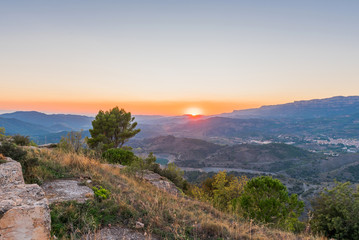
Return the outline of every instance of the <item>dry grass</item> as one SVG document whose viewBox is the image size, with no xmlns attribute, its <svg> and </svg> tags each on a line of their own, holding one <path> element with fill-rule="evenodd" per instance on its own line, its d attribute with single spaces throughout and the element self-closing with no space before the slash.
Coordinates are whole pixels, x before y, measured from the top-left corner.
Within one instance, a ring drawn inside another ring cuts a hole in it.
<svg viewBox="0 0 359 240">
<path fill-rule="evenodd" d="M 148 234 L 154 234 L 163 239 L 309 239 L 325 239 L 319 237 L 300 235 L 281 231 L 253 224 L 217 210 L 208 204 L 185 197 L 180 197 L 174 196 L 159 190 L 150 184 L 122 173 L 120 169 L 115 168 L 102 164 L 97 160 L 73 153 L 64 153 L 60 151 L 43 149 L 38 151 L 33 151 L 33 154 L 37 156 L 41 162 L 47 166 L 56 166 L 65 169 L 73 175 L 82 178 L 92 178 L 92 185 L 100 185 L 110 190 L 113 198 L 123 211 L 124 216 L 128 216 L 128 221 L 124 221 L 126 227 L 134 228 L 136 220 L 145 224 L 144 231 Z"/>
</svg>

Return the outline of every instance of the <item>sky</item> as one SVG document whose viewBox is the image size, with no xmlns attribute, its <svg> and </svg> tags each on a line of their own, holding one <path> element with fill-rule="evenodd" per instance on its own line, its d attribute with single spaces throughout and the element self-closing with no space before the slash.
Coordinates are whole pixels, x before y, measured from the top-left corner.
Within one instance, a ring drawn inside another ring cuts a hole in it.
<svg viewBox="0 0 359 240">
<path fill-rule="evenodd" d="M 172 0 L 154 1 L 86 0 L 0 1 L 0 111 L 33 110 L 48 112 L 94 114 L 101 109 L 106 110 L 118 105 L 135 114 L 150 114 L 179 115 L 196 110 L 200 114 L 215 114 L 235 110 L 316 98 L 324 98 L 341 95 L 346 96 L 359 94 L 359 13 L 359 0 L 345 0 L 257 1 Z"/>
</svg>

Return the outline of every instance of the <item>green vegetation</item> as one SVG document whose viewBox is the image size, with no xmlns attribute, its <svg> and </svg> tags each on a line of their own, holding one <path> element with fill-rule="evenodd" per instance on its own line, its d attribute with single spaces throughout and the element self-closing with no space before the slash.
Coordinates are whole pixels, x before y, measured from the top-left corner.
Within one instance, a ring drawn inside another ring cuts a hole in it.
<svg viewBox="0 0 359 240">
<path fill-rule="evenodd" d="M 121 223 L 127 219 L 121 213 L 121 207 L 112 199 L 101 201 L 102 202 L 91 200 L 84 203 L 78 203 L 75 201 L 70 201 L 51 205 L 51 235 L 61 239 L 79 239 L 83 235 L 96 230 L 102 226 L 106 226 L 109 224 Z"/>
<path fill-rule="evenodd" d="M 12 137 L 12 138 L 15 144 L 21 146 L 29 146 L 31 141 L 30 140 L 29 136 L 23 136 L 18 134 L 13 136 Z"/>
<path fill-rule="evenodd" d="M 312 201 L 313 211 L 312 213 L 311 226 L 314 232 L 320 233 L 330 238 L 341 239 L 359 239 L 359 186 L 356 190 L 350 186 L 350 182 L 341 183 L 336 181 L 334 189 L 326 189 L 320 193 L 320 195 Z"/>
<path fill-rule="evenodd" d="M 134 122 L 135 117 L 132 117 L 130 112 L 126 112 L 124 109 L 118 110 L 120 108 L 116 107 L 108 111 L 104 112 L 101 109 L 92 123 L 93 129 L 90 129 L 91 138 L 88 139 L 87 142 L 91 148 L 106 151 L 107 149 L 121 147 L 132 137 L 139 133 L 141 129 L 135 129 L 137 125 L 137 122 Z"/>
<path fill-rule="evenodd" d="M 95 187 L 92 188 L 94 192 L 95 197 L 100 203 L 103 200 L 105 200 L 109 198 L 110 196 L 110 191 L 106 189 L 101 186 L 99 188 Z"/>
<path fill-rule="evenodd" d="M 84 151 L 84 142 L 82 139 L 82 131 L 76 132 L 77 131 L 72 131 L 68 133 L 66 137 L 62 137 L 58 145 L 58 147 L 65 151 L 69 152 L 73 152 L 80 153 Z"/>
<path fill-rule="evenodd" d="M 240 177 L 236 177 L 232 175 L 228 175 L 223 171 L 204 181 L 201 188 L 194 186 L 191 190 L 191 195 L 198 199 L 210 202 L 213 206 L 222 211 L 229 212 L 249 220 L 253 220 L 257 223 L 266 224 L 273 227 L 292 231 L 300 231 L 304 225 L 299 222 L 298 218 L 302 212 L 304 207 L 304 203 L 298 200 L 297 195 L 294 194 L 289 197 L 286 187 L 277 179 L 273 179 L 267 176 L 257 177 L 249 180 L 244 176 Z"/>
<path fill-rule="evenodd" d="M 239 213 L 244 217 L 248 219 L 252 219 L 260 223 L 271 224 L 276 227 L 293 231 L 295 230 L 299 230 L 300 224 L 298 218 L 303 211 L 304 203 L 298 200 L 298 198 L 296 194 L 289 195 L 286 187 L 277 179 L 267 176 L 262 176 L 251 179 L 244 187 L 243 194 L 235 201 L 238 205 Z"/>
<path fill-rule="evenodd" d="M 119 148 L 113 148 L 105 151 L 102 155 L 102 156 L 106 161 L 107 162 L 113 164 L 129 165 L 134 161 L 135 157 L 135 156 L 133 152 L 127 149 Z"/>
<path fill-rule="evenodd" d="M 4 127 L 0 127 L 0 141 L 5 135 L 5 128 Z"/>
<path fill-rule="evenodd" d="M 34 168 L 38 166 L 38 158 L 29 156 L 26 151 L 12 143 L 7 141 L 5 141 L 1 143 L 0 148 L 0 154 L 5 155 L 3 156 L 9 157 L 21 163 L 24 179 L 26 183 L 39 183 L 39 181 L 36 177 L 36 174 L 34 174 Z"/>
<path fill-rule="evenodd" d="M 245 176 L 241 177 L 236 177 L 232 175 L 227 175 L 226 171 L 222 171 L 210 178 L 208 178 L 202 183 L 202 187 L 193 186 L 191 189 L 191 195 L 200 200 L 208 201 L 212 203 L 215 207 L 223 211 L 234 212 L 236 208 L 235 202 L 232 201 L 239 197 L 242 193 L 244 185 L 247 183 L 247 179 Z"/>
</svg>

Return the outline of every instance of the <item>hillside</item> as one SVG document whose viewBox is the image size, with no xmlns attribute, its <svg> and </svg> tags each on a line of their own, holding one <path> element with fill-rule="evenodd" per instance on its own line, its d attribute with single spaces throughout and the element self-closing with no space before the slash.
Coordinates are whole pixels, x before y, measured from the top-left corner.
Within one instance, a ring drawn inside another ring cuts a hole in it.
<svg viewBox="0 0 359 240">
<path fill-rule="evenodd" d="M 128 174 L 122 169 L 104 164 L 95 159 L 72 153 L 67 153 L 57 150 L 37 149 L 33 148 L 27 152 L 31 157 L 35 157 L 39 160 L 31 169 L 27 169 L 26 176 L 37 180 L 41 185 L 61 178 L 66 181 L 65 177 L 82 182 L 81 186 L 96 187 L 101 186 L 110 191 L 110 199 L 99 201 L 95 199 L 82 203 L 73 201 L 50 204 L 51 216 L 51 234 L 61 239 L 80 238 L 92 233 L 108 229 L 133 229 L 144 236 L 156 239 L 291 239 L 317 239 L 313 236 L 297 235 L 255 224 L 237 218 L 231 214 L 218 211 L 207 203 L 194 200 L 188 197 L 173 195 L 159 189 L 155 186 L 134 175 Z"/>
<path fill-rule="evenodd" d="M 33 124 L 39 125 L 50 128 L 54 131 L 65 130 L 72 130 L 89 129 L 91 126 L 92 117 L 83 116 L 79 115 L 63 114 L 47 114 L 34 111 L 17 111 L 17 112 L 2 114 L 0 116 L 2 118 L 11 118 L 16 119 Z"/>
<path fill-rule="evenodd" d="M 330 118 L 340 116 L 355 114 L 359 113 L 359 96 L 350 96 L 348 97 L 339 96 L 330 98 L 322 99 L 318 99 L 302 101 L 296 101 L 292 103 L 282 104 L 277 105 L 263 106 L 259 108 L 243 110 L 234 110 L 232 113 L 222 114 L 220 116 L 235 118 L 263 118 L 278 119 L 282 118 L 289 119 L 299 119 L 322 118 Z"/>
<path fill-rule="evenodd" d="M 0 117 L 0 127 L 4 127 L 6 130 L 6 134 L 11 135 L 18 134 L 31 136 L 36 135 L 42 135 L 50 133 L 50 129 L 46 127 L 39 125 L 26 122 L 13 118 L 4 118 Z"/>
</svg>

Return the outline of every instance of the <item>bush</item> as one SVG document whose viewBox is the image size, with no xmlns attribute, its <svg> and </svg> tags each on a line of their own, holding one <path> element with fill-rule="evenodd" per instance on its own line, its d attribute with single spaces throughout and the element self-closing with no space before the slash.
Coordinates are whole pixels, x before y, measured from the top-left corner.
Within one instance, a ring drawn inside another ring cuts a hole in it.
<svg viewBox="0 0 359 240">
<path fill-rule="evenodd" d="M 241 196 L 244 187 L 248 180 L 246 176 L 236 177 L 233 175 L 227 175 L 226 171 L 220 171 L 214 176 L 203 181 L 201 188 L 194 186 L 190 189 L 190 194 L 197 199 L 211 202 L 214 207 L 223 211 L 232 212 L 236 212 L 237 204 L 236 199 Z"/>
<path fill-rule="evenodd" d="M 319 196 L 312 200 L 312 208 L 313 206 L 312 218 L 310 224 L 314 232 L 323 234 L 329 238 L 342 239 L 359 239 L 359 188 L 355 189 L 351 188 L 349 182 L 343 183 L 337 182 L 334 188 L 330 190 L 326 189 L 321 192 Z"/>
<path fill-rule="evenodd" d="M 125 165 L 129 165 L 134 161 L 135 157 L 134 153 L 131 151 L 126 149 L 118 148 L 113 148 L 104 152 L 102 156 L 108 163 Z"/>
<path fill-rule="evenodd" d="M 68 133 L 66 137 L 62 136 L 60 141 L 58 145 L 58 147 L 66 152 L 74 152 L 79 153 L 83 151 L 84 142 L 82 138 L 82 131 L 77 132 L 73 131 L 72 131 Z"/>
<path fill-rule="evenodd" d="M 4 156 L 12 158 L 12 159 L 17 161 L 21 164 L 23 173 L 24 179 L 26 183 L 39 183 L 38 179 L 35 175 L 33 171 L 34 168 L 39 164 L 37 158 L 32 158 L 27 156 L 27 152 L 14 144 L 9 142 L 3 142 L 0 146 L 0 154 L 4 155 Z"/>
<path fill-rule="evenodd" d="M 95 197 L 97 200 L 101 202 L 103 200 L 104 200 L 108 199 L 110 195 L 110 191 L 106 189 L 101 186 L 100 187 L 100 188 L 93 187 L 92 190 L 94 191 Z"/>
<path fill-rule="evenodd" d="M 267 176 L 262 176 L 251 179 L 245 186 L 243 193 L 238 199 L 239 214 L 248 219 L 252 219 L 259 223 L 272 224 L 272 226 L 293 231 L 298 231 L 301 229 L 296 229 L 300 224 L 298 218 L 303 211 L 304 203 L 298 200 L 298 198 L 296 194 L 289 195 L 286 187 L 277 179 Z"/>
<path fill-rule="evenodd" d="M 92 201 L 88 201 L 84 203 L 78 203 L 75 201 L 71 201 L 50 205 L 51 211 L 51 232 L 52 236 L 55 236 L 60 239 L 68 239 L 70 235 L 72 239 L 80 239 L 82 235 L 94 231 L 102 226 L 106 226 L 109 224 L 115 224 L 122 223 L 123 219 L 120 213 L 121 207 L 114 201 L 110 199 L 102 202 Z"/>
<path fill-rule="evenodd" d="M 13 136 L 12 137 L 12 138 L 15 144 L 21 146 L 29 146 L 31 142 L 30 141 L 29 136 L 23 136 L 18 134 Z"/>
<path fill-rule="evenodd" d="M 161 169 L 158 164 L 156 164 L 158 167 L 153 168 L 153 171 L 164 177 L 165 177 L 174 183 L 176 186 L 184 191 L 187 191 L 189 188 L 189 184 L 183 177 L 184 173 L 183 170 L 182 170 L 173 163 L 169 163 L 164 169 Z"/>
</svg>

